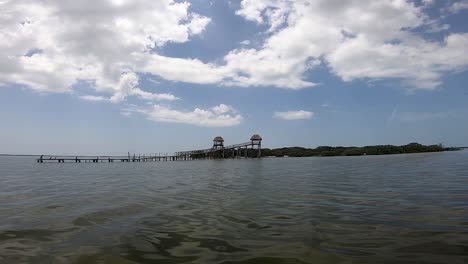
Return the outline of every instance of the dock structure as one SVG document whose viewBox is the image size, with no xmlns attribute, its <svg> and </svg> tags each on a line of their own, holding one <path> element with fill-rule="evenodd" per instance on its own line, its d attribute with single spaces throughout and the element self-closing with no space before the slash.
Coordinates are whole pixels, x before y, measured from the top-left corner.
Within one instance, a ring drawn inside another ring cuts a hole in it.
<svg viewBox="0 0 468 264">
<path fill-rule="evenodd" d="M 51 162 L 66 163 L 64 162 L 85 163 L 97 163 L 106 162 L 110 163 L 117 162 L 148 162 L 171 161 L 181 161 L 207 159 L 247 158 L 261 158 L 261 145 L 262 139 L 257 133 L 250 138 L 250 141 L 238 144 L 225 146 L 223 137 L 218 136 L 213 139 L 213 144 L 211 148 L 186 151 L 180 151 L 170 155 L 158 153 L 139 155 L 127 153 L 127 156 L 71 156 L 49 155 L 41 155 L 37 160 L 38 163 Z"/>
</svg>

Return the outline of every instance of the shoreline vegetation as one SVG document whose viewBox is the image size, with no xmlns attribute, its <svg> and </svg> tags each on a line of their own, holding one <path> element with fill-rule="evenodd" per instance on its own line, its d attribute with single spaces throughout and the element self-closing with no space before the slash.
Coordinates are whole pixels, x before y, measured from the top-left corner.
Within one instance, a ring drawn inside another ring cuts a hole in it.
<svg viewBox="0 0 468 264">
<path fill-rule="evenodd" d="M 424 145 L 417 143 L 412 143 L 400 146 L 390 145 L 380 145 L 360 147 L 345 147 L 339 146 L 335 147 L 329 146 L 320 146 L 316 148 L 292 147 L 274 148 L 276 149 L 262 148 L 261 157 L 322 157 L 345 156 L 385 155 L 396 154 L 427 153 L 432 152 L 455 151 L 468 149 L 468 147 L 446 147 L 441 144 L 435 145 Z M 0 157 L 39 157 L 42 155 L 28 154 L 6 154 L 0 153 Z M 256 157 L 256 150 L 248 149 L 247 152 L 249 157 Z M 97 155 L 83 155 L 85 156 L 93 157 Z M 77 155 L 81 157 L 82 155 Z"/>
<path fill-rule="evenodd" d="M 336 147 L 328 146 L 320 146 L 316 148 L 291 147 L 277 148 L 273 149 L 265 148 L 262 149 L 262 157 L 322 157 L 345 156 L 354 156 L 377 155 L 402 154 L 421 153 L 435 152 L 452 151 L 462 150 L 462 148 L 452 147 L 445 147 L 441 144 L 435 145 L 424 145 L 417 143 L 411 143 L 409 144 L 400 146 L 390 145 L 381 145 L 358 147 L 344 147 L 340 146 Z"/>
</svg>

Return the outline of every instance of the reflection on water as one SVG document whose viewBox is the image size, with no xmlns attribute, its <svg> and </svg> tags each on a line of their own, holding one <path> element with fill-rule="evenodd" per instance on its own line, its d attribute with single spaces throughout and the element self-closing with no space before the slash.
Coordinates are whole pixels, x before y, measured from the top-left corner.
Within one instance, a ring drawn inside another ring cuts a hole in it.
<svg viewBox="0 0 468 264">
<path fill-rule="evenodd" d="M 275 263 L 468 263 L 468 151 L 457 152 L 390 156 L 206 161 L 106 164 L 36 164 L 29 158 L 0 158 L 0 263 Z"/>
</svg>

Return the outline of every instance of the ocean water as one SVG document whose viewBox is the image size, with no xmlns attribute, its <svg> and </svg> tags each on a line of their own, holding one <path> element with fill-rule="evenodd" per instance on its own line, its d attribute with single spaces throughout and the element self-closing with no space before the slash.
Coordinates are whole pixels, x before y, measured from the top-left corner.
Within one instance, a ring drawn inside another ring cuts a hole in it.
<svg viewBox="0 0 468 264">
<path fill-rule="evenodd" d="M 0 157 L 0 263 L 273 263 L 468 263 L 468 151 L 403 155 L 315 158 L 277 158 L 136 163 L 93 163 L 69 164 L 49 163 L 39 164 L 29 157 Z"/>
</svg>

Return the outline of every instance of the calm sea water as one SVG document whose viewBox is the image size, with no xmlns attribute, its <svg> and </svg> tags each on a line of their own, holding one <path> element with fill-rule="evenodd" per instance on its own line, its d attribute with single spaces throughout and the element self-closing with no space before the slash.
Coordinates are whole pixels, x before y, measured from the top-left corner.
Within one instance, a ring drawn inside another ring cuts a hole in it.
<svg viewBox="0 0 468 264">
<path fill-rule="evenodd" d="M 293 263 L 468 263 L 468 151 L 406 155 L 322 158 L 303 158 L 188 161 L 184 162 L 72 164 L 36 164 L 33 158 L 0 158 L 0 263 Z"/>
</svg>

